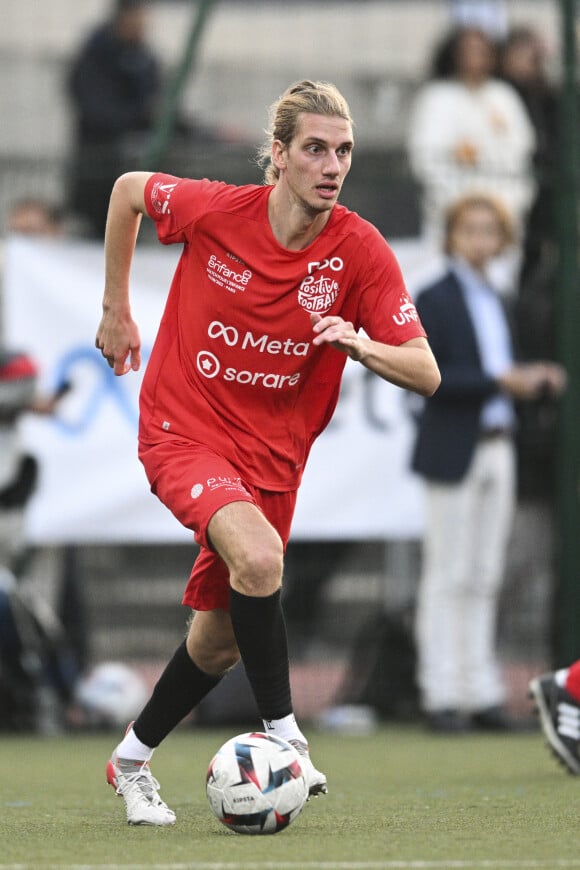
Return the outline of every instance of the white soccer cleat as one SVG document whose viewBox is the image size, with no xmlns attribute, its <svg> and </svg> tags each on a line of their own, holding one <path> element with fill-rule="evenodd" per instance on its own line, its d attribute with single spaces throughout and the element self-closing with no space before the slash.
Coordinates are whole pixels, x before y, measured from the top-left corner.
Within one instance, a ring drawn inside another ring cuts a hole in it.
<svg viewBox="0 0 580 870">
<path fill-rule="evenodd" d="M 311 760 L 308 745 L 302 741 L 298 740 L 290 740 L 289 743 L 295 748 L 299 755 L 303 773 L 309 788 L 309 797 L 328 793 L 327 780 L 326 776 L 315 768 Z"/>
<path fill-rule="evenodd" d="M 175 824 L 176 815 L 159 796 L 158 791 L 160 787 L 159 783 L 151 774 L 148 762 L 143 762 L 120 759 L 114 754 L 107 764 L 106 774 L 107 782 L 115 789 L 116 794 L 123 797 L 126 804 L 127 822 L 132 825 L 168 826 Z"/>
</svg>

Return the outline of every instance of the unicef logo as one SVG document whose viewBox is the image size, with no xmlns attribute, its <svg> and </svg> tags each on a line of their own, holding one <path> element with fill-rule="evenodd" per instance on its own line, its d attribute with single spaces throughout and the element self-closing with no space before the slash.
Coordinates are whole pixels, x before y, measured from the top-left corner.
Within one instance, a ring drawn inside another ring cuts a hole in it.
<svg viewBox="0 0 580 870">
<path fill-rule="evenodd" d="M 197 356 L 197 367 L 200 373 L 207 379 L 214 379 L 219 373 L 221 368 L 219 361 L 215 355 L 207 351 L 200 351 Z"/>
</svg>

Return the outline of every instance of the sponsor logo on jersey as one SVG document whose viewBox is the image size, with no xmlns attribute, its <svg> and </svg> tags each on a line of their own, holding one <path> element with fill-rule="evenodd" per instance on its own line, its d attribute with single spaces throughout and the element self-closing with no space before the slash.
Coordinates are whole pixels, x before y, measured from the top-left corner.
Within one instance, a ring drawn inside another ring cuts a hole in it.
<svg viewBox="0 0 580 870">
<path fill-rule="evenodd" d="M 298 356 L 307 356 L 310 346 L 310 342 L 297 342 L 290 338 L 282 340 L 270 338 L 268 334 L 256 335 L 251 331 L 247 331 L 242 336 L 235 326 L 228 326 L 215 319 L 208 327 L 208 336 L 213 339 L 221 338 L 229 348 L 237 346 L 243 350 L 250 349 L 255 349 L 262 353 L 273 355 Z"/>
<path fill-rule="evenodd" d="M 311 261 L 308 266 L 308 274 L 301 283 L 298 292 L 298 301 L 301 307 L 310 312 L 324 314 L 328 311 L 338 296 L 340 290 L 340 286 L 334 274 L 317 274 L 322 272 L 340 273 L 344 267 L 344 261 L 339 257 L 333 257 L 322 261 Z"/>
<path fill-rule="evenodd" d="M 208 379 L 213 379 L 219 374 L 221 367 L 220 363 L 217 357 L 208 351 L 200 351 L 197 355 L 197 366 L 202 375 Z"/>
<path fill-rule="evenodd" d="M 213 283 L 233 293 L 240 291 L 244 291 L 252 277 L 252 272 L 247 268 L 242 270 L 234 268 L 221 260 L 213 253 L 208 260 L 206 269 L 208 277 Z M 233 255 L 229 254 L 227 256 L 241 265 L 241 261 Z"/>
<path fill-rule="evenodd" d="M 402 327 L 408 323 L 416 323 L 419 319 L 418 314 L 415 306 L 407 295 L 402 295 L 400 298 L 400 306 L 399 313 L 392 315 L 395 324 Z"/>
<path fill-rule="evenodd" d="M 172 194 L 178 182 L 164 184 L 160 182 L 156 182 L 153 186 L 151 192 L 151 200 L 153 209 L 160 214 L 171 214 L 170 203 Z"/>
<path fill-rule="evenodd" d="M 242 350 L 253 350 L 268 356 L 287 356 L 306 357 L 310 347 L 310 342 L 297 342 L 290 338 L 282 339 L 273 339 L 266 333 L 257 336 L 249 330 L 242 334 L 236 327 L 214 320 L 209 325 L 207 333 L 209 338 L 215 341 L 222 342 L 229 348 L 236 347 Z M 259 386 L 269 389 L 279 389 L 296 386 L 300 380 L 300 372 L 288 374 L 237 368 L 233 366 L 223 367 L 217 355 L 208 350 L 201 350 L 197 356 L 197 369 L 208 380 L 221 375 L 224 381 L 253 386 Z"/>
</svg>

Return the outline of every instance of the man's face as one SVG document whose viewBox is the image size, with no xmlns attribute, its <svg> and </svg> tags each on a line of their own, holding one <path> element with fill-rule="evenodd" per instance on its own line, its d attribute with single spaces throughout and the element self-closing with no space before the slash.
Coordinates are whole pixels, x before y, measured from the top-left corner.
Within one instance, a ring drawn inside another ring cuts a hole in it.
<svg viewBox="0 0 580 870">
<path fill-rule="evenodd" d="M 273 147 L 273 160 L 280 172 L 280 182 L 284 185 L 294 201 L 298 202 L 308 211 L 315 214 L 331 210 L 338 198 L 344 180 L 350 168 L 353 144 L 351 123 L 339 117 L 302 113 L 299 118 L 296 134 L 288 147 L 276 140 Z"/>
<path fill-rule="evenodd" d="M 477 269 L 483 269 L 489 261 L 501 252 L 504 242 L 501 224 L 493 208 L 482 205 L 474 206 L 464 209 L 458 218 L 450 238 L 450 251 L 453 255 L 461 257 Z"/>
<path fill-rule="evenodd" d="M 129 8 L 122 11 L 116 19 L 115 28 L 117 34 L 121 41 L 130 44 L 140 44 L 145 41 L 147 25 L 147 11 L 145 6 L 136 6 L 133 8 Z"/>
</svg>

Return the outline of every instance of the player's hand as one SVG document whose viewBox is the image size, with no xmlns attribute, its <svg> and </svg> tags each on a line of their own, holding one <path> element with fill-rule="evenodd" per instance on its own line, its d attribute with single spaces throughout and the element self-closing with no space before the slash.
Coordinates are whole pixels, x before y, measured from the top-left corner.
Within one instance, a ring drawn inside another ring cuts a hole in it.
<svg viewBox="0 0 580 870">
<path fill-rule="evenodd" d="M 498 379 L 501 388 L 515 398 L 521 400 L 534 400 L 546 395 L 556 398 L 565 390 L 567 378 L 565 370 L 556 363 L 541 361 L 531 363 L 515 364 Z"/>
<path fill-rule="evenodd" d="M 141 360 L 141 341 L 138 326 L 129 314 L 122 315 L 106 309 L 103 315 L 96 334 L 95 345 L 113 370 L 115 375 L 121 376 L 131 371 L 136 371 L 140 368 Z"/>
<path fill-rule="evenodd" d="M 334 348 L 345 353 L 352 359 L 356 361 L 361 361 L 365 354 L 365 344 L 354 328 L 352 323 L 337 316 L 322 316 L 318 314 L 311 314 L 310 318 L 315 336 L 312 343 L 316 346 L 320 346 L 325 343 L 331 344 Z"/>
</svg>

